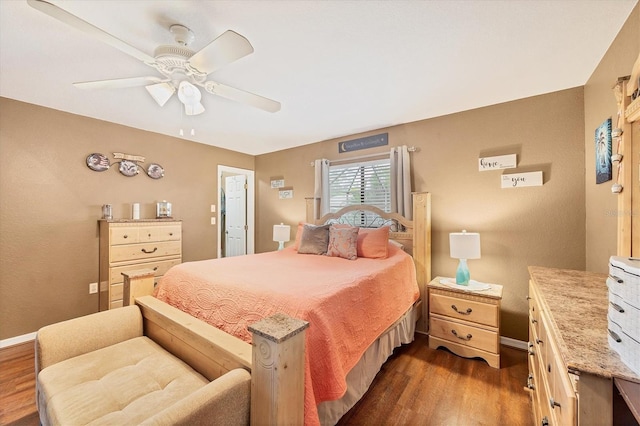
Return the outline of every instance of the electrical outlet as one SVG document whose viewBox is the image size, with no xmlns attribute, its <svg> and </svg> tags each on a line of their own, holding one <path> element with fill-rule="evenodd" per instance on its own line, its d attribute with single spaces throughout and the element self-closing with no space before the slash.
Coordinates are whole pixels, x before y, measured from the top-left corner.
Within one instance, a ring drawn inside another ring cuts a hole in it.
<svg viewBox="0 0 640 426">
<path fill-rule="evenodd" d="M 216 219 L 215 217 L 211 217 L 211 225 L 215 225 L 216 223 Z"/>
<path fill-rule="evenodd" d="M 211 213 L 215 213 L 216 211 L 216 205 L 214 204 L 212 204 L 210 209 Z"/>
<path fill-rule="evenodd" d="M 98 283 L 90 283 L 89 286 L 89 294 L 93 294 L 98 293 Z"/>
</svg>

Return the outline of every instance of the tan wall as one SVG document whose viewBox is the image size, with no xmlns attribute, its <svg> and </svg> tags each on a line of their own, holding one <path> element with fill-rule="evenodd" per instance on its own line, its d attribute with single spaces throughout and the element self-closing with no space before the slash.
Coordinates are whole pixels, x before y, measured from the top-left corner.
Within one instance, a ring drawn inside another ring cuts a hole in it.
<svg viewBox="0 0 640 426">
<path fill-rule="evenodd" d="M 52 110 L 0 97 L 0 340 L 30 333 L 44 325 L 98 311 L 98 295 L 88 295 L 88 283 L 98 281 L 98 241 L 97 224 L 103 203 L 113 203 L 115 218 L 131 217 L 131 202 L 141 202 L 141 218 L 155 217 L 155 202 L 165 199 L 173 203 L 173 216 L 183 220 L 183 260 L 197 260 L 215 257 L 217 252 L 217 235 L 215 226 L 210 225 L 210 204 L 217 204 L 217 164 L 249 169 L 254 169 L 254 157 L 205 145 Z M 105 154 L 113 161 L 112 152 L 120 152 L 145 156 L 148 162 L 155 162 L 165 167 L 164 179 L 154 180 L 143 174 L 133 177 L 124 177 L 114 168 L 104 172 L 95 172 L 86 167 L 85 157 L 94 152 Z"/>
<path fill-rule="evenodd" d="M 613 181 L 600 184 L 595 184 L 595 147 L 594 136 L 595 130 L 607 117 L 612 117 L 614 128 L 616 123 L 617 106 L 612 88 L 619 77 L 628 76 L 640 51 L 640 5 L 636 5 L 630 16 L 585 86 L 584 90 L 585 102 L 585 131 L 586 195 L 586 270 L 606 273 L 609 257 L 616 254 L 616 226 L 618 214 L 626 214 L 617 210 L 617 196 L 610 191 Z"/>
<path fill-rule="evenodd" d="M 403 125 L 259 156 L 256 160 L 259 214 L 257 218 L 257 251 L 275 250 L 277 244 L 271 241 L 271 225 L 282 222 L 292 225 L 292 235 L 298 221 L 305 217 L 305 197 L 313 195 L 313 168 L 309 165 L 314 159 L 324 157 L 332 160 L 346 158 L 347 154 L 338 154 L 337 142 L 388 131 L 390 146 L 404 145 L 416 146 L 420 151 L 412 154 L 412 172 L 415 191 L 428 191 L 432 193 L 433 253 L 433 275 L 454 276 L 457 261 L 449 257 L 448 233 L 464 229 L 481 232 L 482 259 L 468 261 L 473 279 L 504 285 L 502 321 L 502 335 L 527 341 L 527 306 L 528 264 L 584 270 L 585 263 L 584 142 L 583 88 L 576 88 L 555 93 Z M 500 171 L 478 172 L 478 158 L 485 155 L 518 154 L 518 171 L 543 170 L 545 184 L 540 187 L 500 189 Z M 269 188 L 271 176 L 284 176 L 285 185 L 294 187 L 294 199 L 279 201 L 277 190 Z M 356 156 L 378 152 L 387 148 L 353 152 Z"/>
</svg>

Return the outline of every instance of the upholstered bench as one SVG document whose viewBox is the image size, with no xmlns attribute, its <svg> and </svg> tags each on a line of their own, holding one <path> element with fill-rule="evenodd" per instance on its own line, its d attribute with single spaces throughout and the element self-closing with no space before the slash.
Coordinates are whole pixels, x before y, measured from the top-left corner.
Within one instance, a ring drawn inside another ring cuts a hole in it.
<svg viewBox="0 0 640 426">
<path fill-rule="evenodd" d="M 250 375 L 245 369 L 234 369 L 214 380 L 210 381 L 148 337 L 143 335 L 143 321 L 139 307 L 135 305 L 86 316 L 44 327 L 38 331 L 36 341 L 36 398 L 42 425 L 57 424 L 69 425 L 92 424 L 228 424 L 233 425 L 248 424 L 250 405 Z"/>
</svg>

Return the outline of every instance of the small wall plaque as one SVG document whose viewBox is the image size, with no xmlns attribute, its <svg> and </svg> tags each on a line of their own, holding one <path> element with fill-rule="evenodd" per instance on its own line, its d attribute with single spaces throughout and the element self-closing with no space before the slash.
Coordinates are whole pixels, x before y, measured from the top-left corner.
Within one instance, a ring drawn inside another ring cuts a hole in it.
<svg viewBox="0 0 640 426">
<path fill-rule="evenodd" d="M 385 133 L 376 135 L 364 137 L 348 141 L 338 143 L 338 152 L 342 153 L 365 149 L 382 146 L 388 145 L 388 133 Z"/>
<path fill-rule="evenodd" d="M 279 188 L 283 188 L 284 186 L 284 179 L 282 178 L 271 178 L 271 187 L 272 189 Z"/>
<path fill-rule="evenodd" d="M 289 199 L 293 198 L 293 188 L 289 187 L 287 188 L 280 188 L 279 191 L 279 199 Z"/>
<path fill-rule="evenodd" d="M 479 171 L 495 170 L 502 169 L 512 168 L 516 168 L 517 164 L 517 158 L 516 154 L 510 154 L 506 155 L 489 157 L 484 157 L 479 159 Z"/>
<path fill-rule="evenodd" d="M 543 171 L 536 171 L 532 172 L 509 174 L 502 175 L 501 180 L 501 189 L 509 188 L 539 186 L 543 185 Z"/>
</svg>

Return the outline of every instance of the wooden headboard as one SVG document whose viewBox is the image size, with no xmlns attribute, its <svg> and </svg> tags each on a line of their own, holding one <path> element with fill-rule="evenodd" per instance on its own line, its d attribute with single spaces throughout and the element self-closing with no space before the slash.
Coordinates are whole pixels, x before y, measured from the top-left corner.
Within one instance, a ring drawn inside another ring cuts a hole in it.
<svg viewBox="0 0 640 426">
<path fill-rule="evenodd" d="M 423 303 L 423 309 L 426 313 L 427 306 L 426 287 L 431 279 L 431 202 L 430 193 L 424 192 L 416 192 L 412 194 L 413 206 L 413 216 L 411 220 L 397 213 L 387 213 L 374 206 L 364 205 L 348 206 L 336 212 L 325 215 L 319 219 L 315 219 L 315 213 L 319 204 L 318 200 L 314 198 L 306 198 L 306 222 L 314 224 L 339 223 L 346 223 L 356 226 L 375 228 L 385 226 L 391 226 L 390 238 L 402 244 L 405 251 L 413 257 L 416 268 L 416 275 Z M 424 312 L 418 323 L 418 330 L 427 331 L 426 316 Z M 354 223 L 354 217 L 358 217 L 358 223 Z M 359 221 L 363 217 L 364 225 Z"/>
</svg>

